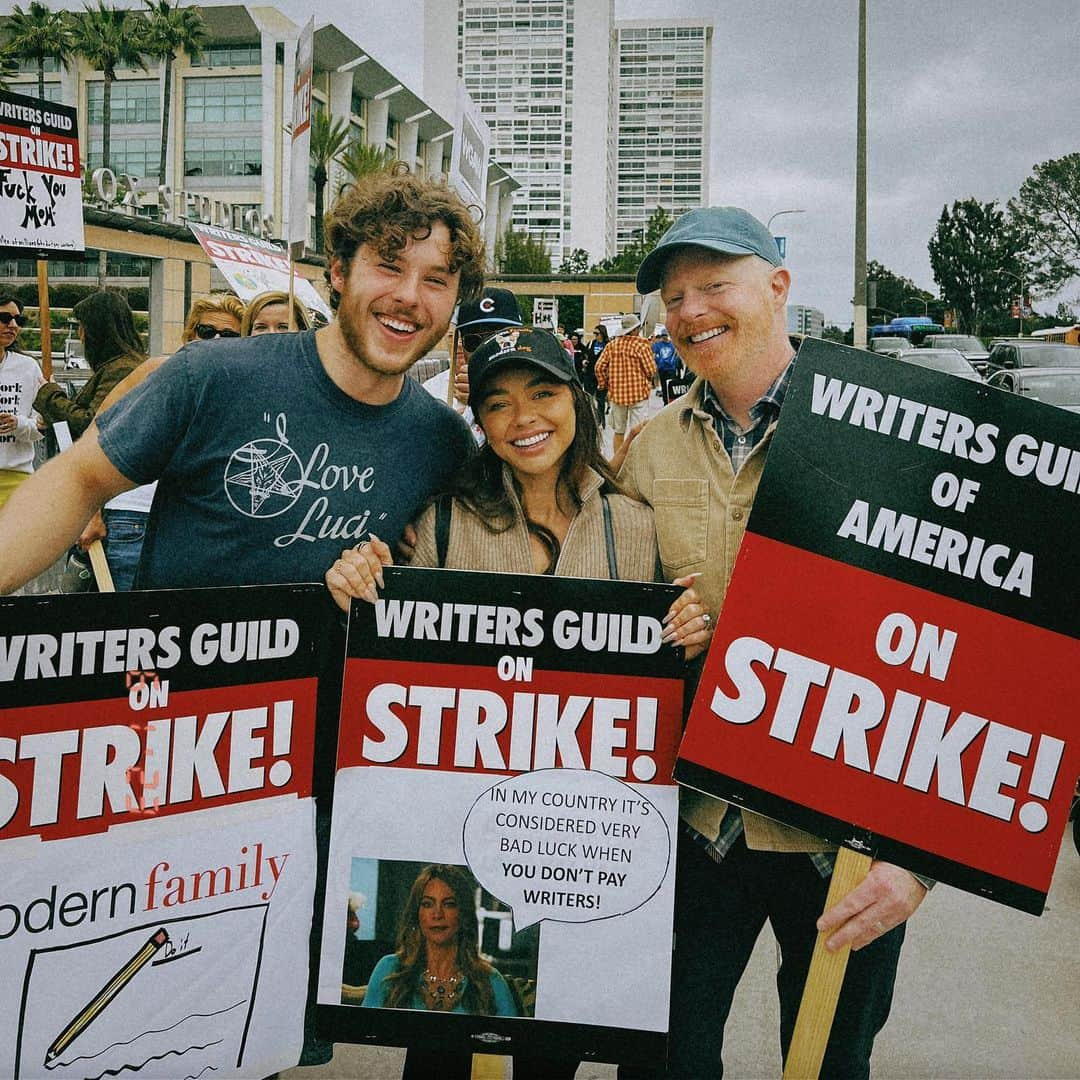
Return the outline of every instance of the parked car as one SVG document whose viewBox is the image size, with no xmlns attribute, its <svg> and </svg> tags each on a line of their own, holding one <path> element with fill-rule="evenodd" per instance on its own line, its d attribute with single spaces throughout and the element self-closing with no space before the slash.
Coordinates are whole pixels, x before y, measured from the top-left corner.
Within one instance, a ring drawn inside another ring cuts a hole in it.
<svg viewBox="0 0 1080 1080">
<path fill-rule="evenodd" d="M 910 340 L 901 336 L 884 335 L 872 338 L 869 345 L 870 351 L 877 353 L 889 353 L 894 355 L 899 351 L 911 351 L 914 347 Z"/>
<path fill-rule="evenodd" d="M 955 349 L 960 351 L 980 375 L 984 375 L 989 354 L 987 349 L 979 338 L 973 335 L 945 334 L 945 335 L 928 335 L 923 343 L 925 347 L 935 349 Z"/>
<path fill-rule="evenodd" d="M 1080 366 L 1073 368 L 1026 368 L 1000 371 L 990 376 L 989 385 L 1030 399 L 1064 408 L 1080 414 Z"/>
<path fill-rule="evenodd" d="M 1024 339 L 997 343 L 992 346 L 987 363 L 989 375 L 1001 370 L 1013 370 L 1023 368 L 1051 368 L 1080 367 L 1080 347 L 1054 343 L 1047 343 Z"/>
<path fill-rule="evenodd" d="M 957 376 L 967 380 L 981 382 L 981 377 L 973 366 L 958 349 L 934 349 L 919 348 L 903 353 L 897 357 L 903 362 Z"/>
</svg>

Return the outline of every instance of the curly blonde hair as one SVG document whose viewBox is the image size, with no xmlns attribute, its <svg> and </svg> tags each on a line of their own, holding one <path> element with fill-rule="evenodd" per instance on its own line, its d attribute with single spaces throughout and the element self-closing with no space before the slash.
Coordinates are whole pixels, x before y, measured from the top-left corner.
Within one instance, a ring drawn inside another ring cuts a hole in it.
<svg viewBox="0 0 1080 1080">
<path fill-rule="evenodd" d="M 442 222 L 450 232 L 450 271 L 460 272 L 459 301 L 468 302 L 479 298 L 483 284 L 485 257 L 483 236 L 478 219 L 455 191 L 444 182 L 412 175 L 405 163 L 399 162 L 390 170 L 374 174 L 343 190 L 324 218 L 328 282 L 330 264 L 340 259 L 343 275 L 347 275 L 357 249 L 364 244 L 371 244 L 383 259 L 395 259 L 412 239 L 426 239 L 435 223 Z"/>
<path fill-rule="evenodd" d="M 230 293 L 216 293 L 205 297 L 199 297 L 193 301 L 183 328 L 181 342 L 187 343 L 196 339 L 195 327 L 202 321 L 205 315 L 212 312 L 230 315 L 240 322 L 244 313 L 244 304 L 238 297 Z"/>
</svg>

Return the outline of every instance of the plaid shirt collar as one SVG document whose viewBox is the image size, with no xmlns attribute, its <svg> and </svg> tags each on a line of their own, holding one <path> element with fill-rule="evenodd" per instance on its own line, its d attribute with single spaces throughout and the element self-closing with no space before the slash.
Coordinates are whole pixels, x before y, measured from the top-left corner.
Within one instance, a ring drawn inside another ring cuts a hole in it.
<svg viewBox="0 0 1080 1080">
<path fill-rule="evenodd" d="M 777 417 L 783 404 L 794 367 L 795 356 L 750 408 L 751 423 L 745 430 L 728 414 L 708 382 L 704 383 L 701 400 L 705 412 L 710 416 L 732 462 L 733 470 L 737 472 L 750 453 L 763 439 L 770 425 Z"/>
</svg>

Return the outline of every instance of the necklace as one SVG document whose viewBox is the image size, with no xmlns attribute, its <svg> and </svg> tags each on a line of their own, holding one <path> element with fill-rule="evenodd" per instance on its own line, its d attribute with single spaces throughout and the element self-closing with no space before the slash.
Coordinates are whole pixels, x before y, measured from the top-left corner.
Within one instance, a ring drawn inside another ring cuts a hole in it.
<svg viewBox="0 0 1080 1080">
<path fill-rule="evenodd" d="M 436 976 L 426 967 L 421 976 L 420 986 L 426 1007 L 431 1010 L 450 1011 L 455 1007 L 464 989 L 465 977 L 460 971 L 455 971 L 445 977 Z"/>
</svg>

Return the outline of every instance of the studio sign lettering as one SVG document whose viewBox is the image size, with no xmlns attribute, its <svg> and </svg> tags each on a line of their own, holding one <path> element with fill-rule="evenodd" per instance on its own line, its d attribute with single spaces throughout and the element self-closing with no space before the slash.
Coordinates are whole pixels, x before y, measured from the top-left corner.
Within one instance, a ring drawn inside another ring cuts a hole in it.
<svg viewBox="0 0 1080 1080">
<path fill-rule="evenodd" d="M 230 203 L 199 193 L 182 190 L 175 191 L 167 185 L 157 185 L 155 193 L 138 191 L 139 177 L 126 173 L 117 174 L 107 168 L 96 168 L 90 175 L 90 198 L 84 193 L 84 204 L 95 208 L 112 210 L 136 217 L 139 210 L 155 205 L 162 221 L 181 223 L 192 220 L 202 224 L 240 230 L 261 238 L 271 239 L 275 233 L 273 215 L 265 215 L 255 208 L 249 209 L 239 216 L 239 208 Z M 156 193 L 156 202 L 143 201 L 145 197 Z"/>
</svg>

